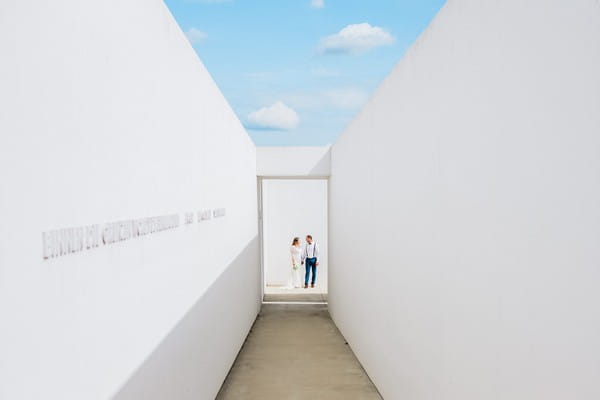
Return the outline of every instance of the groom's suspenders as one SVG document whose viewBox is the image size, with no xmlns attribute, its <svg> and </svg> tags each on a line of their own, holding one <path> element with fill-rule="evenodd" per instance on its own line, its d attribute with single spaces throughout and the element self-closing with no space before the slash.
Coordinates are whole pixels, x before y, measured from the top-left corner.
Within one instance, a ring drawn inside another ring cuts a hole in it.
<svg viewBox="0 0 600 400">
<path fill-rule="evenodd" d="M 314 242 L 313 245 L 313 256 L 309 258 L 315 258 L 316 248 L 316 242 Z M 307 243 L 306 248 L 306 256 L 308 259 L 308 246 L 309 246 Z"/>
</svg>

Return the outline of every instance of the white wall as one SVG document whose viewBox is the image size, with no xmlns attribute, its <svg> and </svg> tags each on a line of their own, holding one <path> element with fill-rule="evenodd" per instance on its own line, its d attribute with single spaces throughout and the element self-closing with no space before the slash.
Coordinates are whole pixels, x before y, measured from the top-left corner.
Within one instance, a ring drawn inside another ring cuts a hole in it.
<svg viewBox="0 0 600 400">
<path fill-rule="evenodd" d="M 0 399 L 89 399 L 124 398 L 165 399 L 212 398 L 218 390 L 258 311 L 260 290 L 257 237 L 255 147 L 161 0 L 23 2 L 11 0 L 0 2 L 0 322 Z M 42 231 L 218 207 L 227 208 L 226 217 L 43 261 L 41 235 Z"/>
<path fill-rule="evenodd" d="M 257 147 L 257 176 L 284 177 L 326 177 L 330 175 L 330 146 L 317 146 L 313 147 Z"/>
<path fill-rule="evenodd" d="M 306 245 L 305 236 L 310 233 L 319 246 L 320 254 L 316 286 L 323 290 L 327 289 L 328 258 L 327 253 L 327 181 L 322 179 L 264 179 L 262 193 L 263 205 L 263 248 L 265 283 L 269 285 L 279 285 L 286 284 L 290 275 L 291 262 L 290 247 L 294 237 L 300 237 L 302 246 Z M 305 269 L 301 268 L 302 283 L 303 282 Z"/>
<path fill-rule="evenodd" d="M 600 399 L 600 267 L 600 2 L 593 0 L 541 1 L 450 0 L 437 18 L 387 78 L 372 99 L 332 148 L 332 173 L 330 183 L 330 310 L 333 318 L 385 399 L 462 399 L 544 400 L 574 398 L 585 400 Z M 359 245 L 354 242 L 357 236 L 364 238 Z"/>
</svg>

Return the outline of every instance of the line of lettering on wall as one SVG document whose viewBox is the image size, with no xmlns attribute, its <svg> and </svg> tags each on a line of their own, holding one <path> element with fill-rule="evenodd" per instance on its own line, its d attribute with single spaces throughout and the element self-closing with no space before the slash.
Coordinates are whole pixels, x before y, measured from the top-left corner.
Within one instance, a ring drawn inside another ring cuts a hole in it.
<svg viewBox="0 0 600 400">
<path fill-rule="evenodd" d="M 141 236 L 176 228 L 180 226 L 180 214 L 172 214 L 160 216 L 106 223 L 102 227 L 98 224 L 42 232 L 43 259 L 48 259 L 88 250 L 113 243 L 127 240 Z M 223 217 L 227 214 L 225 208 L 218 208 L 214 209 L 206 209 L 195 212 L 185 212 L 183 221 L 185 225 L 193 224 L 196 219 L 200 222 L 210 220 L 214 218 Z"/>
<path fill-rule="evenodd" d="M 209 220 L 212 218 L 212 211 L 209 209 L 205 209 L 207 210 L 202 210 L 198 212 L 198 222 Z"/>
<path fill-rule="evenodd" d="M 225 216 L 226 212 L 225 208 L 220 208 L 213 210 L 213 216 L 214 218 L 223 217 Z"/>
</svg>

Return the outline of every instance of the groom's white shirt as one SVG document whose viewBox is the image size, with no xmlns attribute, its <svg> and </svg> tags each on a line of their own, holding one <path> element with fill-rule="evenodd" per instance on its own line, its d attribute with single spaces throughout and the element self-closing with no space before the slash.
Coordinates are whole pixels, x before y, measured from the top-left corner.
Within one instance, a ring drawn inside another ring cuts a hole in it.
<svg viewBox="0 0 600 400">
<path fill-rule="evenodd" d="M 319 256 L 319 250 L 317 245 L 315 241 L 311 244 L 306 244 L 303 249 L 302 256 L 302 261 L 303 263 L 306 258 L 318 258 Z"/>
</svg>

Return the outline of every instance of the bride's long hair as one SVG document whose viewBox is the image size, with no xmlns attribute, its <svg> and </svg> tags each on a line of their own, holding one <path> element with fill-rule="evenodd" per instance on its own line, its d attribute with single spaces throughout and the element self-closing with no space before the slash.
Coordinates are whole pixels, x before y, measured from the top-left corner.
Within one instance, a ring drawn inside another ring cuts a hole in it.
<svg viewBox="0 0 600 400">
<path fill-rule="evenodd" d="M 300 241 L 299 237 L 294 237 L 296 238 L 293 238 L 292 246 L 296 246 L 294 245 L 299 244 L 299 240 Z"/>
</svg>

